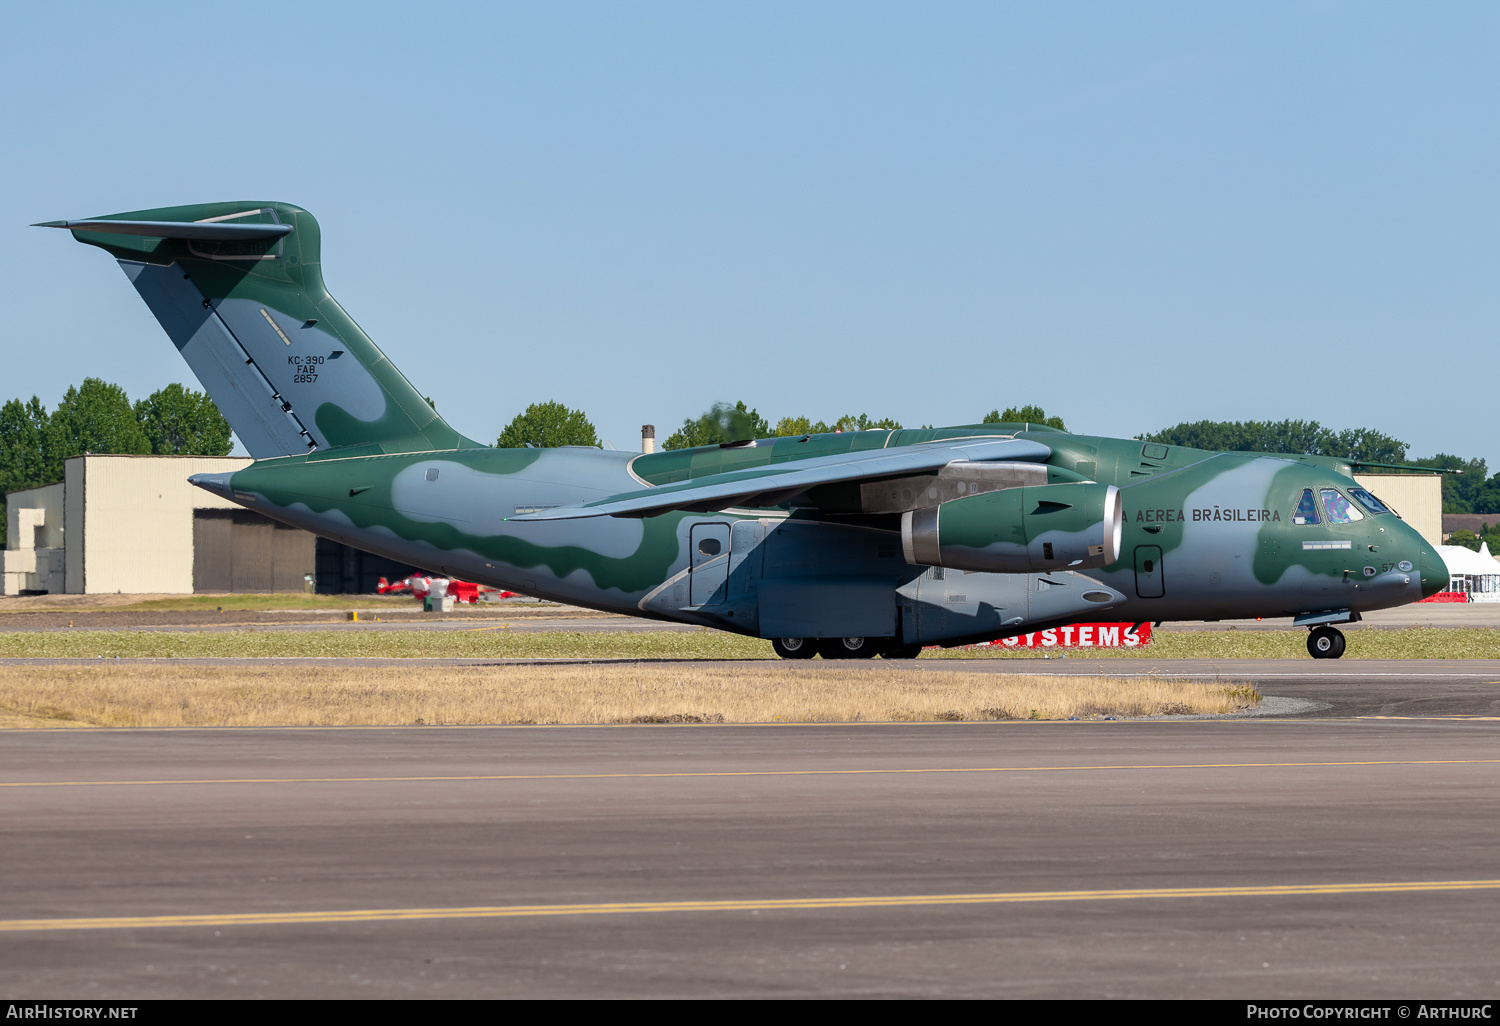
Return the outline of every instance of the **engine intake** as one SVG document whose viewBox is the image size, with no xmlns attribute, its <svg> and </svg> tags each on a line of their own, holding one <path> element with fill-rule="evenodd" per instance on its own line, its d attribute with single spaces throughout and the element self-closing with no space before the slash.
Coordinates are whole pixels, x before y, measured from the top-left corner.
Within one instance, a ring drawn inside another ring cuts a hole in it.
<svg viewBox="0 0 1500 1026">
<path fill-rule="evenodd" d="M 1062 569 L 1088 569 L 1110 565 L 1120 557 L 1122 534 L 1122 510 L 1117 486 L 1086 482 L 1016 488 L 974 495 L 902 514 L 902 547 L 907 563 L 981 572 L 1023 573 Z"/>
</svg>

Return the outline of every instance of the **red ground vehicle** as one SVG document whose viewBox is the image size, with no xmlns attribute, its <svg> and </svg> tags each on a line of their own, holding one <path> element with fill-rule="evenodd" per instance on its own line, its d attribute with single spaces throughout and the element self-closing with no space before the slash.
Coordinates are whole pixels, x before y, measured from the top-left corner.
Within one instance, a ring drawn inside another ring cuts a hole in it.
<svg viewBox="0 0 1500 1026">
<path fill-rule="evenodd" d="M 495 594 L 501 598 L 518 597 L 517 593 L 496 589 L 471 582 L 459 581 L 439 576 L 418 573 L 391 584 L 384 576 L 379 579 L 376 591 L 380 594 L 409 594 L 419 601 L 424 601 L 430 596 L 437 598 L 450 597 L 456 602 L 472 604 L 477 602 L 481 594 Z"/>
</svg>

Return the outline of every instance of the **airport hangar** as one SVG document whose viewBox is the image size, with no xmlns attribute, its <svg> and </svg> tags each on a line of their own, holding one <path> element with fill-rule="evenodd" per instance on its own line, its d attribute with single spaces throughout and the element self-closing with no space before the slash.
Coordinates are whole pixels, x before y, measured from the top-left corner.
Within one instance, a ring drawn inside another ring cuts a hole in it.
<svg viewBox="0 0 1500 1026">
<path fill-rule="evenodd" d="M 3 595 L 12 596 L 52 593 L 119 594 L 264 593 L 274 592 L 373 593 L 380 575 L 399 580 L 413 568 L 282 525 L 187 483 L 190 474 L 235 471 L 253 462 L 246 457 L 107 455 L 87 454 L 66 460 L 62 482 L 6 493 L 6 546 L 3 557 Z"/>
<path fill-rule="evenodd" d="M 6 493 L 6 547 L 3 553 L 4 596 L 51 593 L 114 594 L 260 593 L 313 590 L 329 594 L 374 592 L 380 575 L 396 581 L 414 569 L 275 522 L 187 483 L 190 474 L 235 471 L 252 463 L 249 457 L 163 456 L 86 454 L 66 460 L 63 482 Z M 1385 473 L 1357 476 L 1356 480 L 1394 508 L 1434 547 L 1442 542 L 1441 484 L 1437 475 Z M 654 448 L 654 438 L 643 438 L 643 449 Z"/>
</svg>

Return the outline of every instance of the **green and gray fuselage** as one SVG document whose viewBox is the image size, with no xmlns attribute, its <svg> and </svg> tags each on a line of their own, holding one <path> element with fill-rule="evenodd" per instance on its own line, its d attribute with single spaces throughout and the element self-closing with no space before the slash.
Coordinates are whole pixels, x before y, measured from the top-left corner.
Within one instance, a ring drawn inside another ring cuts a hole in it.
<svg viewBox="0 0 1500 1026">
<path fill-rule="evenodd" d="M 904 647 L 991 639 L 1071 622 L 1193 620 L 1259 616 L 1338 619 L 1416 600 L 1446 587 L 1447 569 L 1419 535 L 1329 459 L 1209 452 L 1011 424 L 799 436 L 642 455 L 584 449 L 499 449 L 483 446 L 450 427 L 330 295 L 323 281 L 319 223 L 303 208 L 280 202 L 240 201 L 162 208 L 49 224 L 112 254 L 256 462 L 233 475 L 201 475 L 196 483 L 276 520 L 432 571 L 558 601 L 773 638 L 889 638 Z"/>
<path fill-rule="evenodd" d="M 563 602 L 768 637 L 896 637 L 906 643 L 956 644 L 1080 621 L 1208 620 L 1366 611 L 1409 603 L 1446 587 L 1447 572 L 1429 544 L 1326 460 L 1202 451 L 1050 432 L 1023 425 L 982 425 L 929 431 L 859 432 L 641 455 L 585 449 L 462 449 L 408 454 L 341 455 L 338 449 L 260 462 L 231 475 L 202 475 L 195 481 L 274 519 L 436 572 Z M 1045 463 L 988 465 L 955 460 L 938 473 L 890 479 L 841 497 L 812 491 L 771 508 L 547 520 L 515 519 L 653 487 L 873 448 L 938 446 L 987 434 L 1036 442 L 1050 450 Z M 1027 539 L 1026 521 L 1043 522 Z"/>
</svg>

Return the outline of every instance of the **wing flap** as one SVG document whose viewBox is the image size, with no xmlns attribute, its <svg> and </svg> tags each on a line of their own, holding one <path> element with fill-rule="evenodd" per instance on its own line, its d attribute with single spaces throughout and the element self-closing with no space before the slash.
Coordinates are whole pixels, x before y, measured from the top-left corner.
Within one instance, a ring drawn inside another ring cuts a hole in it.
<svg viewBox="0 0 1500 1026">
<path fill-rule="evenodd" d="M 1019 439 L 995 439 L 959 443 L 935 443 L 899 448 L 833 455 L 711 475 L 698 479 L 619 494 L 579 505 L 563 506 L 507 518 L 511 521 L 565 520 L 603 516 L 646 518 L 674 511 L 711 512 L 734 506 L 758 507 L 779 504 L 819 485 L 894 477 L 934 471 L 953 463 L 1001 461 L 1044 462 L 1051 454 L 1050 448 L 1034 441 Z"/>
</svg>

